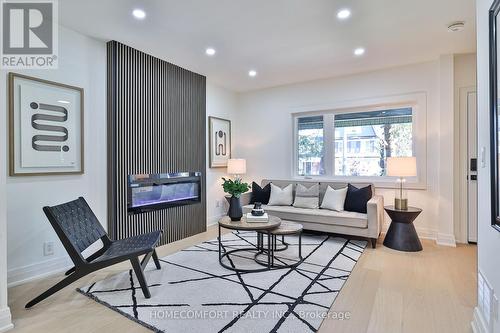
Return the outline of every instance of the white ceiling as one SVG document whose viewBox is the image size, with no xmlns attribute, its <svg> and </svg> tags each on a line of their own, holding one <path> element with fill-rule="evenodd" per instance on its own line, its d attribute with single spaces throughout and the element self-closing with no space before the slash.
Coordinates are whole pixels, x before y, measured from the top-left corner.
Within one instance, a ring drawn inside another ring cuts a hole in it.
<svg viewBox="0 0 500 333">
<path fill-rule="evenodd" d="M 235 91 L 246 91 L 290 83 L 342 75 L 432 60 L 442 54 L 475 52 L 475 0 L 187 0 L 59 0 L 60 21 L 63 25 L 91 36 L 104 40 L 117 40 L 183 67 L 207 76 L 210 80 Z M 466 21 L 465 31 L 456 33 L 447 32 L 447 24 L 458 20 Z M 352 18 L 341 22 L 335 17 L 338 10 L 346 7 L 352 10 Z M 131 14 L 134 8 L 143 8 L 148 17 L 141 21 L 134 19 Z M 361 46 L 367 49 L 362 57 L 353 57 L 353 49 Z M 214 57 L 205 56 L 206 47 L 213 47 L 218 51 Z M 254 79 L 247 76 L 250 69 L 256 69 L 259 74 Z"/>
</svg>

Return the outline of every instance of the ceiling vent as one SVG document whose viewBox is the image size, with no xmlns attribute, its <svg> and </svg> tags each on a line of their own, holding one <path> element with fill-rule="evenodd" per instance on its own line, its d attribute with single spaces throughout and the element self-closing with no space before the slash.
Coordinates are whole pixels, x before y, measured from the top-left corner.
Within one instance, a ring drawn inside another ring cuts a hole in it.
<svg viewBox="0 0 500 333">
<path fill-rule="evenodd" d="M 465 26 L 465 22 L 461 21 L 451 23 L 448 27 L 448 31 L 451 32 L 458 32 L 463 31 Z"/>
</svg>

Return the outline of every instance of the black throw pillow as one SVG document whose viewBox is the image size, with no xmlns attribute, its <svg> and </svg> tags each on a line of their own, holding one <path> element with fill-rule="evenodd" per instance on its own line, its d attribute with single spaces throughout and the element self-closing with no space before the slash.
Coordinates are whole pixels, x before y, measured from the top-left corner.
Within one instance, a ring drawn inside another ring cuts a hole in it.
<svg viewBox="0 0 500 333">
<path fill-rule="evenodd" d="M 252 182 L 252 194 L 250 202 L 252 204 L 256 202 L 259 202 L 265 205 L 267 205 L 269 201 L 271 192 L 271 188 L 270 183 L 263 187 L 262 189 L 256 182 Z"/>
<path fill-rule="evenodd" d="M 348 183 L 348 189 L 344 205 L 344 210 L 349 211 L 363 213 L 367 214 L 367 203 L 372 197 L 372 190 L 371 186 L 369 186 L 359 189 L 352 185 Z"/>
</svg>

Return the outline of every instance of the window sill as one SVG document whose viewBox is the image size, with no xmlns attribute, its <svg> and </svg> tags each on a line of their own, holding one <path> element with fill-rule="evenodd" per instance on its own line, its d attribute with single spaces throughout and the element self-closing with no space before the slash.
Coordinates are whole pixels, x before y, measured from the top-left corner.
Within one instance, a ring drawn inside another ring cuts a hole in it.
<svg viewBox="0 0 500 333">
<path fill-rule="evenodd" d="M 382 179 L 378 179 L 373 177 L 341 177 L 337 178 L 333 177 L 321 176 L 294 176 L 292 179 L 296 181 L 317 182 L 325 182 L 354 183 L 369 183 L 374 184 L 375 188 L 386 189 L 396 189 L 396 180 L 389 178 L 383 177 Z M 404 187 L 405 189 L 410 190 L 427 190 L 427 186 L 425 182 L 421 181 L 406 181 Z"/>
</svg>

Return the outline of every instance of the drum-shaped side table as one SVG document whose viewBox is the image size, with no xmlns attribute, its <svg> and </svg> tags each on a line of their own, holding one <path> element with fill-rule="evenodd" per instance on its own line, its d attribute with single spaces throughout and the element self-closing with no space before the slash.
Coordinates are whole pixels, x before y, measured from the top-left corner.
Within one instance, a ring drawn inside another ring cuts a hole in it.
<svg viewBox="0 0 500 333">
<path fill-rule="evenodd" d="M 423 249 L 414 226 L 413 222 L 422 211 L 420 208 L 410 207 L 406 210 L 401 210 L 397 209 L 393 206 L 386 206 L 385 209 L 392 221 L 383 242 L 384 246 L 400 251 L 413 252 L 421 251 Z"/>
<path fill-rule="evenodd" d="M 297 266 L 303 262 L 302 251 L 302 235 L 303 227 L 301 224 L 293 222 L 283 221 L 280 226 L 269 231 L 271 235 L 271 266 L 274 268 L 291 268 Z M 275 257 L 275 252 L 285 251 L 289 246 L 289 244 L 285 242 L 284 237 L 287 235 L 298 235 L 298 255 L 297 259 L 293 259 L 293 263 L 287 263 L 283 260 L 291 261 L 282 257 L 281 264 L 276 264 L 275 259 L 279 260 L 279 258 Z M 255 256 L 255 261 L 262 265 L 267 265 L 267 263 L 261 260 L 259 257 L 266 253 L 263 247 L 263 233 L 259 232 L 258 231 L 257 246 L 260 250 Z M 284 247 L 278 248 L 277 245 L 277 237 L 281 235 L 281 242 Z"/>
<path fill-rule="evenodd" d="M 269 221 L 265 223 L 248 223 L 244 215 L 240 221 L 232 221 L 228 216 L 224 216 L 219 220 L 218 227 L 218 243 L 219 261 L 222 266 L 227 269 L 238 272 L 259 272 L 268 270 L 272 268 L 272 251 L 271 247 L 272 243 L 270 230 L 274 229 L 280 226 L 281 222 L 281 219 L 275 216 L 269 216 Z M 221 240 L 221 228 L 244 231 L 253 231 L 265 234 L 267 235 L 267 249 L 260 249 L 257 247 L 250 247 L 242 248 L 226 251 L 223 247 Z M 224 263 L 223 259 L 230 256 L 232 254 L 239 252 L 256 252 L 264 250 L 267 255 L 267 265 L 265 268 L 251 269 L 240 269 L 236 267 L 232 267 Z"/>
</svg>

